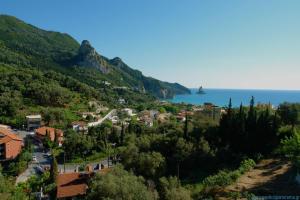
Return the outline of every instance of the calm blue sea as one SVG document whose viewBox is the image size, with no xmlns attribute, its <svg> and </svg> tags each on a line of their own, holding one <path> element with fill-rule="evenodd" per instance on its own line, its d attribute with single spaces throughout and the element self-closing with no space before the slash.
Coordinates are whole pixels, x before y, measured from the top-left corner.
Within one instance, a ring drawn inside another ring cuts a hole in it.
<svg viewBox="0 0 300 200">
<path fill-rule="evenodd" d="M 205 94 L 200 95 L 196 93 L 198 89 L 191 89 L 192 94 L 188 95 L 178 95 L 169 101 L 176 103 L 181 103 L 181 102 L 194 104 L 196 105 L 200 105 L 206 102 L 209 102 L 219 106 L 227 106 L 230 98 L 232 98 L 232 104 L 236 107 L 243 103 L 243 105 L 248 105 L 252 96 L 254 96 L 256 103 L 270 103 L 275 106 L 277 106 L 281 103 L 286 102 L 300 102 L 300 90 L 296 91 L 280 90 L 256 90 L 234 89 L 204 89 Z"/>
</svg>

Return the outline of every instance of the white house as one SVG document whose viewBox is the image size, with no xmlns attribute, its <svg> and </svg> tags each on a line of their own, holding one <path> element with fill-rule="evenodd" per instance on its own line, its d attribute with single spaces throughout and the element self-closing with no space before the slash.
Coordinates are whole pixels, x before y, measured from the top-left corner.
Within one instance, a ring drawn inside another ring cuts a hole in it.
<svg viewBox="0 0 300 200">
<path fill-rule="evenodd" d="M 121 98 L 119 98 L 118 101 L 120 104 L 125 104 L 126 103 L 125 99 Z"/>
<path fill-rule="evenodd" d="M 121 111 L 123 111 L 129 116 L 134 116 L 137 115 L 133 113 L 133 109 L 127 108 L 125 108 Z"/>
</svg>

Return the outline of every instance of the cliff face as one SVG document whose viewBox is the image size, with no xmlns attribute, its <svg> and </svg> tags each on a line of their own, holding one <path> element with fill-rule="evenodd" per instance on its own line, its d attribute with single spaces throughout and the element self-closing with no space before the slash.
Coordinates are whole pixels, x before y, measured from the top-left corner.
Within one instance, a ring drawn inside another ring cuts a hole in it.
<svg viewBox="0 0 300 200">
<path fill-rule="evenodd" d="M 87 40 L 82 41 L 82 42 L 78 52 L 78 58 L 77 65 L 79 66 L 88 67 L 92 67 L 97 69 L 104 74 L 108 74 L 110 70 L 108 66 L 107 65 L 107 61 L 99 55 L 96 51 Z"/>
</svg>

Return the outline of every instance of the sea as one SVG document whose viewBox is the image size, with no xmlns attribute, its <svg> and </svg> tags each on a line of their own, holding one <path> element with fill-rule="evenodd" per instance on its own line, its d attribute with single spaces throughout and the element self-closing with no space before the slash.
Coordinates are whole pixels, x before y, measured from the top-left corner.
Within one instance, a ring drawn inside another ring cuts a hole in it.
<svg viewBox="0 0 300 200">
<path fill-rule="evenodd" d="M 206 94 L 197 94 L 198 89 L 193 88 L 189 90 L 191 90 L 192 94 L 182 95 L 177 95 L 172 99 L 168 100 L 175 103 L 187 103 L 197 105 L 201 105 L 205 103 L 212 103 L 218 106 L 227 106 L 231 97 L 232 101 L 232 105 L 237 108 L 241 103 L 244 105 L 249 105 L 252 95 L 254 98 L 256 103 L 263 103 L 267 104 L 269 103 L 276 107 L 280 104 L 284 102 L 296 103 L 300 103 L 300 90 L 267 90 L 245 89 L 202 89 Z"/>
</svg>

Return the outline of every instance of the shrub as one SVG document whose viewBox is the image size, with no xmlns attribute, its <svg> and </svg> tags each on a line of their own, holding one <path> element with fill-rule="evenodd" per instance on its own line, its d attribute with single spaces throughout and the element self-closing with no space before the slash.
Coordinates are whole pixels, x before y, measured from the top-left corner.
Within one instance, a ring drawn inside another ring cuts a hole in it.
<svg viewBox="0 0 300 200">
<path fill-rule="evenodd" d="M 248 171 L 252 169 L 256 164 L 254 160 L 250 159 L 247 159 L 242 161 L 240 166 L 239 169 L 240 173 L 243 174 Z"/>
<path fill-rule="evenodd" d="M 247 159 L 242 161 L 239 168 L 233 171 L 223 170 L 220 171 L 216 174 L 208 177 L 204 179 L 203 184 L 205 189 L 206 188 L 212 189 L 215 187 L 223 187 L 231 184 L 235 182 L 241 175 L 250 170 L 256 165 L 255 161 L 251 159 Z"/>
</svg>

